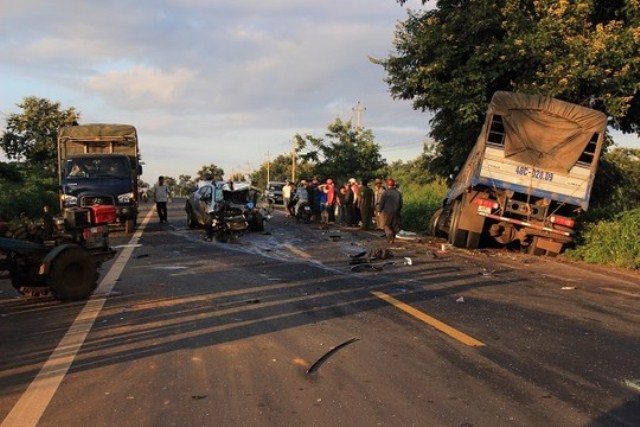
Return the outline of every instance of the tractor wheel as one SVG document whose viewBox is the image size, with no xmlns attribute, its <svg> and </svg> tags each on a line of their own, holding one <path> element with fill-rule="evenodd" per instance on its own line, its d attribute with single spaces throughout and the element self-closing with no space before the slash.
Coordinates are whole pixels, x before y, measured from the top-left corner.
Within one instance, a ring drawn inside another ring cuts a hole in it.
<svg viewBox="0 0 640 427">
<path fill-rule="evenodd" d="M 59 300 L 68 301 L 82 300 L 88 298 L 97 287 L 97 267 L 90 255 L 81 249 L 72 248 L 62 252 L 52 261 L 47 281 L 53 295 Z"/>
</svg>

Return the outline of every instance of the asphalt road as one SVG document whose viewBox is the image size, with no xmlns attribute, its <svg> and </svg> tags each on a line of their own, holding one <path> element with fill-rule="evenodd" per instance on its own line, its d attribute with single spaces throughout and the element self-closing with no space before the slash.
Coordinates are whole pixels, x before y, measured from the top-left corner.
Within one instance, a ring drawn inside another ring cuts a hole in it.
<svg viewBox="0 0 640 427">
<path fill-rule="evenodd" d="M 98 291 L 89 302 L 61 303 L 49 298 L 19 298 L 7 280 L 0 280 L 0 426 L 296 426 L 308 425 L 471 426 L 640 426 L 640 274 L 500 251 L 464 251 L 441 247 L 438 241 L 399 240 L 389 248 L 379 233 L 340 228 L 324 230 L 315 225 L 297 224 L 277 212 L 264 233 L 246 234 L 233 244 L 205 242 L 201 231 L 186 229 L 182 200 L 169 205 L 169 224 L 160 224 L 152 213 L 134 236 L 115 231 L 110 239 L 119 256 L 104 266 Z M 352 255 L 379 256 L 367 263 L 351 265 Z"/>
</svg>

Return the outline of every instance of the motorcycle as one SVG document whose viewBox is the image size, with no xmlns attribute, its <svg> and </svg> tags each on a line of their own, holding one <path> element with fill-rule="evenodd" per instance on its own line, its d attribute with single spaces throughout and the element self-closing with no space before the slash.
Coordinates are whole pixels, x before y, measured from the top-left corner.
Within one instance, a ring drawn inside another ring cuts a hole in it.
<svg viewBox="0 0 640 427">
<path fill-rule="evenodd" d="M 307 201 L 302 201 L 297 206 L 297 210 L 295 216 L 296 222 L 304 221 L 304 223 L 310 223 L 312 215 L 312 211 L 310 203 Z"/>
</svg>

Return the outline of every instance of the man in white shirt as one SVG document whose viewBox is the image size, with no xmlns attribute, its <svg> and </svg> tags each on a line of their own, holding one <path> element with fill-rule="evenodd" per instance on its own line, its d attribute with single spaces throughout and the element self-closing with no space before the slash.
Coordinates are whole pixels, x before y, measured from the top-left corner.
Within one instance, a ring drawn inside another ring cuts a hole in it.
<svg viewBox="0 0 640 427">
<path fill-rule="evenodd" d="M 164 177 L 160 176 L 157 183 L 154 186 L 154 200 L 156 204 L 157 212 L 161 223 L 167 223 L 167 202 L 170 196 L 169 188 L 164 182 Z"/>
</svg>

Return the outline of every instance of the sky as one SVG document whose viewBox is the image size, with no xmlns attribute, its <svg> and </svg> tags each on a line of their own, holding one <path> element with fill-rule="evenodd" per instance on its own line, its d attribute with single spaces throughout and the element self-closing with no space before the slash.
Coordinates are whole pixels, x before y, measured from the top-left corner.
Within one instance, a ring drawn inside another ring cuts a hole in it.
<svg viewBox="0 0 640 427">
<path fill-rule="evenodd" d="M 434 0 L 423 6 L 419 0 L 410 0 L 401 7 L 395 0 L 152 0 L 129 1 L 117 0 L 25 0 L 10 2 L 5 0 L 0 7 L 0 132 L 4 129 L 8 115 L 22 112 L 17 105 L 28 95 L 59 102 L 63 110 L 74 106 L 81 114 L 81 123 L 125 123 L 137 126 L 146 182 L 154 183 L 159 175 L 177 177 L 184 174 L 194 177 L 202 166 L 213 163 L 223 168 L 227 177 L 235 173 L 249 173 L 271 158 L 291 151 L 294 134 L 322 137 L 335 118 L 357 121 L 355 111 L 359 101 L 361 108 L 360 125 L 372 131 L 386 161 L 411 160 L 419 156 L 428 137 L 430 113 L 414 111 L 410 102 L 391 98 L 382 66 L 373 64 L 368 57 L 385 58 L 392 52 L 396 25 L 407 18 L 407 9 L 433 8 Z M 614 134 L 614 139 L 621 145 L 640 147 L 638 136 Z"/>
<path fill-rule="evenodd" d="M 419 0 L 411 0 L 401 7 L 395 0 L 311 0 L 161 0 L 132 2 L 120 0 L 22 0 L 18 2 L 3 1 L 0 10 L 0 131 L 5 128 L 7 115 L 23 111 L 16 105 L 29 95 L 60 103 L 62 109 L 74 107 L 81 113 L 80 123 L 127 123 L 137 127 L 144 166 L 143 181 L 154 183 L 159 174 L 176 178 L 182 174 L 194 176 L 202 166 L 214 163 L 224 169 L 226 175 L 252 172 L 268 159 L 291 151 L 294 134 L 322 136 L 335 118 L 357 121 L 355 110 L 360 101 L 362 128 L 371 129 L 386 161 L 415 159 L 421 152 L 429 130 L 430 114 L 413 110 L 410 102 L 391 99 L 383 68 L 370 62 L 369 57 L 385 58 L 392 52 L 396 24 L 407 17 L 407 8 L 424 8 Z"/>
</svg>

